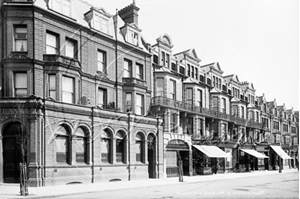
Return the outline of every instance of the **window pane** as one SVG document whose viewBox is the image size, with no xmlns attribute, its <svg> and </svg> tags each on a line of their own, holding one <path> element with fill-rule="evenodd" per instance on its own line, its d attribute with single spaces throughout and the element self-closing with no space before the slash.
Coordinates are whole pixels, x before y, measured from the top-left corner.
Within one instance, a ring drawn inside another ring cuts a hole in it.
<svg viewBox="0 0 300 199">
<path fill-rule="evenodd" d="M 74 102 L 74 79 L 72 78 L 63 76 L 62 83 L 63 83 L 62 88 L 62 100 L 63 102 L 72 103 Z"/>
<path fill-rule="evenodd" d="M 143 96 L 139 94 L 137 94 L 136 97 L 136 114 L 141 115 L 143 114 L 143 102 L 144 104 L 143 100 Z"/>
<path fill-rule="evenodd" d="M 126 105 L 125 103 L 126 109 L 126 111 L 132 111 L 132 107 L 131 109 L 132 105 L 132 94 L 130 93 L 126 93 L 126 97 L 125 101 Z"/>
<path fill-rule="evenodd" d="M 56 36 L 49 33 L 47 33 L 46 39 L 46 43 L 47 45 L 55 47 L 57 43 Z"/>
<path fill-rule="evenodd" d="M 27 51 L 27 27 L 15 27 L 14 31 L 15 31 L 14 38 L 15 46 L 14 44 L 15 51 Z"/>
<path fill-rule="evenodd" d="M 77 138 L 76 143 L 76 162 L 85 162 L 85 146 L 84 137 L 79 137 L 81 138 Z"/>
<path fill-rule="evenodd" d="M 101 51 L 98 51 L 98 60 L 97 58 L 98 64 L 97 62 L 98 66 L 98 71 L 104 72 L 104 73 L 108 72 L 106 70 L 106 53 Z"/>
<path fill-rule="evenodd" d="M 140 141 L 136 141 L 136 147 L 135 145 L 136 152 L 135 150 L 136 154 L 136 162 L 142 162 L 142 142 Z"/>
<path fill-rule="evenodd" d="M 56 141 L 56 161 L 59 162 L 67 162 L 67 137 L 65 136 L 57 136 Z"/>
<path fill-rule="evenodd" d="M 141 79 L 143 79 L 143 66 L 139 64 L 137 64 L 136 67 L 136 78 Z"/>
<path fill-rule="evenodd" d="M 218 98 L 217 97 L 213 97 L 213 110 L 218 110 Z"/>
<path fill-rule="evenodd" d="M 163 83 L 164 79 L 162 78 L 157 78 L 156 81 L 156 96 L 163 96 L 163 87 L 164 87 Z"/>
<path fill-rule="evenodd" d="M 124 162 L 124 140 L 122 139 L 117 139 L 116 142 L 116 161 L 119 162 Z"/>
<path fill-rule="evenodd" d="M 132 66 L 130 61 L 124 60 L 124 77 L 131 77 L 131 68 Z"/>
<path fill-rule="evenodd" d="M 69 103 L 73 103 L 73 94 L 72 93 L 64 92 L 63 93 L 62 99 L 63 97 L 62 101 L 65 102 Z"/>
<path fill-rule="evenodd" d="M 15 43 L 15 50 L 18 51 L 27 51 L 27 40 L 16 40 Z"/>
<path fill-rule="evenodd" d="M 27 88 L 27 73 L 15 73 L 15 88 Z"/>
<path fill-rule="evenodd" d="M 73 88 L 74 90 L 73 85 L 73 78 L 63 76 L 63 91 L 69 92 L 73 92 Z"/>
<path fill-rule="evenodd" d="M 55 90 L 56 88 L 56 80 L 55 75 L 49 75 L 49 87 L 51 90 Z"/>
<path fill-rule="evenodd" d="M 107 105 L 106 104 L 106 95 L 107 97 L 106 93 L 107 91 L 105 89 L 99 88 L 99 94 L 98 105 L 103 106 Z"/>
<path fill-rule="evenodd" d="M 73 42 L 69 40 L 67 40 L 66 43 L 66 56 L 74 58 L 75 46 L 74 42 Z"/>
<path fill-rule="evenodd" d="M 110 162 L 110 139 L 102 139 L 102 144 L 101 151 L 102 149 L 101 156 L 101 160 L 102 162 L 106 162 L 106 163 Z"/>
<path fill-rule="evenodd" d="M 57 54 L 57 37 L 55 35 L 48 33 L 46 35 L 46 54 Z"/>
</svg>

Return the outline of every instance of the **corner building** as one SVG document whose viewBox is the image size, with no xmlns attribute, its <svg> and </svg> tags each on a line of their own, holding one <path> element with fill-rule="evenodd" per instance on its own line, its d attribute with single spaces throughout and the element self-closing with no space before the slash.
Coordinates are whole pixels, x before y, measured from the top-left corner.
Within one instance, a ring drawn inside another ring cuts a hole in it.
<svg viewBox="0 0 300 199">
<path fill-rule="evenodd" d="M 22 158 L 18 141 L 21 127 L 25 126 L 27 140 L 25 160 L 28 166 L 28 181 L 30 186 L 43 186 L 76 183 L 87 183 L 105 181 L 157 178 L 163 176 L 163 166 L 162 153 L 158 150 L 162 148 L 163 138 L 161 131 L 161 120 L 147 114 L 149 109 L 152 89 L 151 80 L 151 56 L 141 36 L 141 30 L 138 26 L 138 14 L 139 8 L 133 3 L 119 10 L 117 14 L 111 15 L 102 8 L 96 8 L 82 0 L 45 1 L 19 0 L 6 0 L 1 5 L 1 56 L 0 109 L 1 113 L 0 124 L 0 183 L 19 182 L 19 174 L 18 165 Z"/>
</svg>

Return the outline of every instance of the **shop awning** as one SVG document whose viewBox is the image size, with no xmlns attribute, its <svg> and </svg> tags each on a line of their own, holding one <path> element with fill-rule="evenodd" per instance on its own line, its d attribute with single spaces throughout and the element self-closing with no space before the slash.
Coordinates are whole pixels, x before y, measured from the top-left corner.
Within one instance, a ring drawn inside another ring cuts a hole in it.
<svg viewBox="0 0 300 199">
<path fill-rule="evenodd" d="M 194 147 L 206 155 L 211 158 L 223 158 L 232 157 L 229 155 L 219 148 L 215 146 L 199 145 L 193 145 L 193 147 Z"/>
<path fill-rule="evenodd" d="M 239 149 L 257 158 L 261 158 L 261 159 L 265 158 L 269 158 L 270 157 L 263 155 L 265 154 L 260 153 L 255 150 L 251 149 Z"/>
<path fill-rule="evenodd" d="M 270 145 L 273 150 L 283 159 L 293 159 L 287 154 L 286 154 L 284 150 L 279 146 L 274 146 Z"/>
</svg>

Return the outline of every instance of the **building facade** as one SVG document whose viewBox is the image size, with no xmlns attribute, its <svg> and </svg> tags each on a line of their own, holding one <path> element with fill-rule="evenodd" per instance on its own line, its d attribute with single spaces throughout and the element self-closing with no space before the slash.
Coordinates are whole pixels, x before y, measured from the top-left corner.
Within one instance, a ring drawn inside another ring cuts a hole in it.
<svg viewBox="0 0 300 199">
<path fill-rule="evenodd" d="M 271 170 L 295 168 L 298 164 L 299 112 L 277 105 L 276 100 L 269 102 L 264 95 L 258 96 L 252 83 L 240 81 L 236 74 L 225 75 L 218 62 L 201 66 L 201 60 L 193 48 L 177 53 L 173 52 L 174 43 L 168 34 L 164 34 L 157 38 L 155 44 L 151 45 L 144 40 L 138 21 L 139 8 L 133 3 L 110 15 L 104 8 L 97 8 L 81 0 L 47 0 L 43 1 L 23 0 L 3 0 L 0 5 L 1 14 L 0 21 L 0 61 L 1 65 L 0 78 L 0 183 L 19 182 L 19 162 L 26 162 L 28 169 L 28 181 L 30 186 L 43 186 L 76 183 L 90 183 L 108 181 L 171 177 L 178 176 L 181 164 L 183 175 L 189 176 L 234 171 Z M 26 146 L 20 145 L 20 140 L 25 140 Z"/>
<path fill-rule="evenodd" d="M 19 174 L 18 163 L 22 159 L 18 142 L 21 129 L 27 132 L 27 142 L 25 160 L 28 166 L 29 184 L 33 186 L 44 186 L 79 182 L 83 183 L 116 180 L 129 180 L 151 178 L 157 178 L 162 175 L 163 169 L 162 156 L 158 150 L 164 138 L 160 132 L 160 121 L 155 117 L 147 116 L 152 92 L 151 79 L 151 55 L 142 42 L 141 31 L 138 27 L 138 7 L 133 3 L 122 9 L 115 15 L 108 14 L 103 8 L 96 8 L 80 0 L 48 1 L 12 1 L 6 0 L 1 6 L 2 21 L 1 26 L 2 33 L 1 44 L 1 118 L 0 127 L 1 131 L 0 154 L 0 182 L 18 182 Z M 21 118 L 22 112 L 25 117 Z"/>
<path fill-rule="evenodd" d="M 281 160 L 282 169 L 296 168 L 298 149 L 298 135 L 299 129 L 296 115 L 292 109 L 287 110 L 284 106 L 277 106 L 277 104 L 266 102 L 265 96 L 256 96 L 256 91 L 253 84 L 246 81 L 241 82 L 236 74 L 224 75 L 219 63 L 217 62 L 205 65 L 201 65 L 195 49 L 191 49 L 178 53 L 173 53 L 172 49 L 174 45 L 171 37 L 166 33 L 157 38 L 157 43 L 152 45 L 153 77 L 154 90 L 151 105 L 151 112 L 163 120 L 164 148 L 164 170 L 167 177 L 178 176 L 178 161 L 183 160 L 183 175 L 212 174 L 217 167 L 218 172 L 239 171 L 237 172 L 260 170 L 278 170 L 280 165 L 279 160 Z M 216 146 L 224 152 L 214 154 L 215 148 L 210 146 Z"/>
</svg>

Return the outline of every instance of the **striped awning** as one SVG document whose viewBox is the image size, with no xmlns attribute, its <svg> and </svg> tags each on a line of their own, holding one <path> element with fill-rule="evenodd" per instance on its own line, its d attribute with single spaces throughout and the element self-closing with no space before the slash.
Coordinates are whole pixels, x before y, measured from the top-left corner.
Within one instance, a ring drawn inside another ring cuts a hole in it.
<svg viewBox="0 0 300 199">
<path fill-rule="evenodd" d="M 193 147 L 194 147 L 206 155 L 211 158 L 223 158 L 232 157 L 229 155 L 219 148 L 215 146 L 199 145 L 193 145 Z"/>
<path fill-rule="evenodd" d="M 270 145 L 273 150 L 283 159 L 292 159 L 289 155 L 285 153 L 285 151 L 280 147 L 282 146 L 274 146 Z"/>
<path fill-rule="evenodd" d="M 260 153 L 255 150 L 251 149 L 239 149 L 249 154 L 250 155 L 254 156 L 254 157 L 262 159 L 266 158 L 270 158 L 269 157 L 264 155 L 265 154 Z"/>
</svg>

